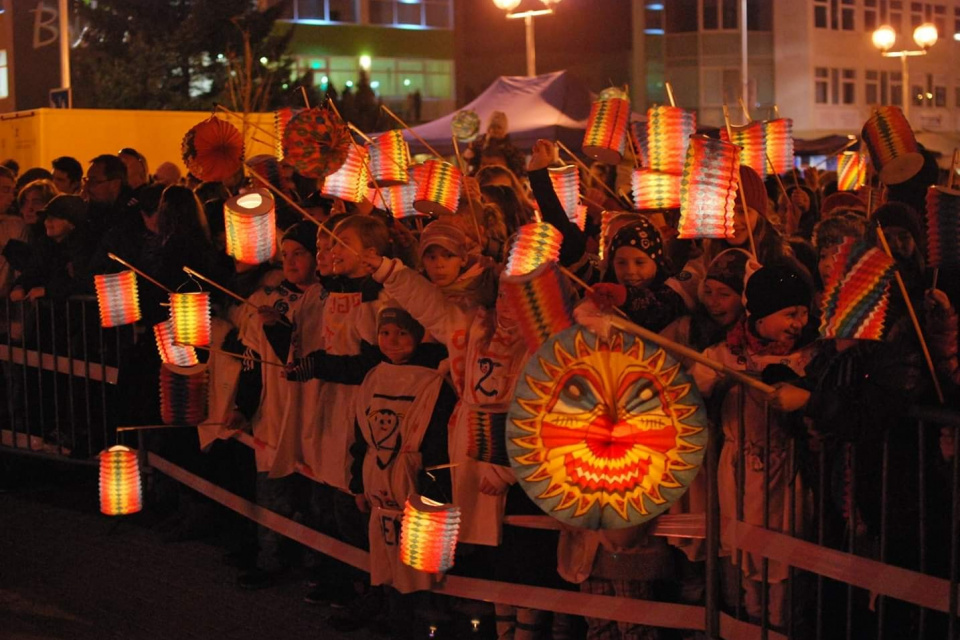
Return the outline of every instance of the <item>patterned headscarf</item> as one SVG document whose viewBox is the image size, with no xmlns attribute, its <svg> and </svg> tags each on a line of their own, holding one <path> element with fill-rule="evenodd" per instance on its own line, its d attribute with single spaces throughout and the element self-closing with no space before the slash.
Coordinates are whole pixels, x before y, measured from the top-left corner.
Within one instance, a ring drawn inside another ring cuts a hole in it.
<svg viewBox="0 0 960 640">
<path fill-rule="evenodd" d="M 667 265 L 662 238 L 656 227 L 647 219 L 641 218 L 619 229 L 611 241 L 610 250 L 611 261 L 620 247 L 629 246 L 637 249 L 648 255 L 658 265 L 658 277 L 666 273 Z"/>
</svg>

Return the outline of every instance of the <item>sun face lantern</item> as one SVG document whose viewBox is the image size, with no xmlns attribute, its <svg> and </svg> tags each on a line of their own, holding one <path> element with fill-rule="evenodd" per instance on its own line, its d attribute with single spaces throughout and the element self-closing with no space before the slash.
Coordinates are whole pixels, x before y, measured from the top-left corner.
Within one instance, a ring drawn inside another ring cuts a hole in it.
<svg viewBox="0 0 960 640">
<path fill-rule="evenodd" d="M 268 189 L 256 189 L 230 198 L 224 205 L 224 217 L 226 241 L 226 252 L 242 263 L 255 265 L 268 261 L 274 255 L 276 247 L 276 235 L 275 202 Z"/>
<path fill-rule="evenodd" d="M 136 274 L 132 271 L 123 271 L 118 273 L 93 276 L 97 296 L 102 328 L 108 328 L 132 323 L 141 319 Z"/>
<path fill-rule="evenodd" d="M 353 147 L 349 128 L 331 109 L 318 107 L 305 109 L 293 115 L 284 128 L 282 145 L 284 160 L 295 168 L 303 176 L 320 179 L 338 171 L 348 158 L 348 151 Z"/>
<path fill-rule="evenodd" d="M 400 556 L 403 563 L 415 569 L 429 573 L 442 573 L 453 567 L 460 522 L 460 508 L 450 504 L 442 504 L 416 494 L 406 500 L 401 526 L 400 545 Z"/>
<path fill-rule="evenodd" d="M 790 118 L 780 118 L 763 122 L 765 136 L 766 154 L 769 158 L 767 165 L 768 169 L 772 166 L 772 172 L 776 174 L 785 174 L 793 168 L 794 157 L 793 122 Z"/>
<path fill-rule="evenodd" d="M 514 310 L 519 328 L 530 352 L 536 351 L 544 341 L 552 335 L 573 325 L 573 306 L 574 296 L 567 280 L 554 262 L 545 262 L 528 274 L 518 275 L 504 275 L 500 281 L 500 290 L 510 308 Z"/>
<path fill-rule="evenodd" d="M 729 238 L 734 236 L 734 220 L 739 164 L 737 148 L 732 144 L 697 135 L 691 138 L 680 189 L 680 208 L 679 237 L 684 239 L 693 238 Z"/>
<path fill-rule="evenodd" d="M 585 136 L 582 145 L 582 150 L 584 154 L 600 162 L 607 164 L 618 164 L 624 154 L 630 115 L 630 102 L 622 97 L 612 97 L 608 99 L 595 101 L 592 105 Z"/>
<path fill-rule="evenodd" d="M 337 171 L 327 176 L 324 180 L 321 192 L 325 195 L 356 203 L 363 202 L 369 193 L 368 184 L 368 173 L 365 165 L 367 152 L 363 147 L 352 146 L 347 153 L 346 159 Z"/>
<path fill-rule="evenodd" d="M 183 367 L 189 367 L 199 363 L 194 347 L 177 345 L 174 339 L 174 322 L 169 319 L 153 326 L 153 330 L 158 350 L 162 363 L 168 363 Z"/>
<path fill-rule="evenodd" d="M 160 371 L 160 400 L 161 418 L 164 424 L 173 425 L 196 425 L 206 420 L 208 401 L 208 373 L 206 363 L 190 367 L 182 367 L 171 364 L 162 364 Z"/>
<path fill-rule="evenodd" d="M 662 513 L 685 492 L 700 468 L 707 441 L 707 420 L 703 402 L 692 380 L 666 352 L 631 335 L 614 332 L 607 344 L 582 327 L 576 325 L 550 338 L 527 362 L 509 412 L 506 429 L 506 446 L 512 467 L 522 488 L 543 511 L 566 524 L 589 529 L 615 529 L 636 526 Z"/>
<path fill-rule="evenodd" d="M 754 169 L 761 177 L 765 177 L 768 172 L 769 165 L 765 158 L 766 144 L 764 122 L 755 121 L 746 125 L 731 127 L 732 141 L 725 128 L 720 129 L 721 140 L 725 142 L 731 142 L 739 147 L 739 162 Z"/>
<path fill-rule="evenodd" d="M 118 445 L 99 453 L 99 492 L 101 513 L 112 516 L 133 514 L 142 510 L 141 478 L 136 452 L 124 446 Z"/>
<path fill-rule="evenodd" d="M 211 117 L 190 129 L 182 140 L 181 146 L 182 158 L 188 170 L 201 181 L 221 182 L 227 180 L 237 174 L 242 169 L 243 147 L 243 138 L 239 131 L 231 124 L 215 117 Z"/>
<path fill-rule="evenodd" d="M 548 173 L 555 192 L 569 220 L 575 224 L 582 230 L 585 225 L 586 208 L 579 205 L 580 187 L 580 178 L 578 169 L 574 164 L 561 167 L 548 169 Z"/>
<path fill-rule="evenodd" d="M 632 173 L 632 190 L 635 209 L 641 210 L 676 208 L 680 206 L 680 195 L 681 175 L 646 169 L 635 169 Z"/>
<path fill-rule="evenodd" d="M 894 260 L 883 251 L 867 243 L 848 236 L 841 244 L 836 246 L 828 258 L 831 266 L 827 280 L 824 284 L 824 293 L 821 303 L 821 336 L 828 339 L 841 339 L 882 340 L 885 322 L 890 300 L 890 290 L 896 267 Z"/>
<path fill-rule="evenodd" d="M 678 175 L 682 172 L 690 136 L 696 134 L 696 118 L 694 113 L 677 107 L 665 106 L 656 106 L 647 110 L 646 139 L 648 162 L 644 162 L 644 167 L 656 171 Z"/>
<path fill-rule="evenodd" d="M 872 164 L 877 169 L 880 180 L 887 185 L 899 184 L 913 177 L 921 170 L 924 160 L 919 151 L 918 144 L 911 127 L 900 108 L 892 106 L 881 106 L 876 108 L 862 128 L 861 138 L 869 152 Z"/>
<path fill-rule="evenodd" d="M 865 184 L 866 170 L 866 162 L 859 152 L 849 151 L 842 152 L 838 160 L 838 190 L 843 191 L 856 191 Z"/>
<path fill-rule="evenodd" d="M 368 176 L 368 186 L 393 186 L 407 183 L 409 179 L 410 158 L 409 147 L 404 139 L 402 130 L 392 130 L 382 134 L 367 145 L 370 169 L 372 176 Z"/>
<path fill-rule="evenodd" d="M 211 327 L 211 313 L 210 294 L 206 292 L 189 292 L 187 293 L 170 293 L 171 318 L 173 322 L 173 329 L 174 341 L 185 345 L 206 346 L 210 345 Z"/>
<path fill-rule="evenodd" d="M 539 222 L 522 225 L 517 231 L 510 249 L 505 270 L 507 276 L 519 276 L 530 274 L 542 265 L 548 262 L 554 262 L 558 260 L 563 237 L 557 229 L 548 223 Z"/>
<path fill-rule="evenodd" d="M 934 268 L 960 266 L 960 191 L 936 185 L 929 187 L 926 197 L 925 217 L 927 262 L 929 267 Z"/>
<path fill-rule="evenodd" d="M 437 159 L 430 159 L 418 166 L 414 173 L 417 186 L 416 197 L 413 203 L 414 208 L 421 213 L 438 216 L 445 214 L 450 215 L 455 213 L 458 207 L 463 178 L 462 174 L 458 168 L 451 164 Z"/>
</svg>

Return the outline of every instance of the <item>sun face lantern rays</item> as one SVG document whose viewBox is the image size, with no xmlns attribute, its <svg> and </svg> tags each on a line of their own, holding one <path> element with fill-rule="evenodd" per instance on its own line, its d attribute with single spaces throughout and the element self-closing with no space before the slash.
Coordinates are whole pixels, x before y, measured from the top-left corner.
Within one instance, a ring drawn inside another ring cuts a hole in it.
<svg viewBox="0 0 960 640">
<path fill-rule="evenodd" d="M 463 178 L 462 174 L 458 168 L 451 164 L 437 159 L 429 159 L 414 169 L 414 175 L 417 186 L 416 196 L 413 202 L 413 206 L 418 212 L 431 215 L 454 214 L 458 207 Z"/>
<path fill-rule="evenodd" d="M 544 263 L 557 262 L 563 238 L 562 234 L 550 224 L 540 222 L 522 225 L 517 231 L 513 242 L 511 246 L 505 271 L 507 276 L 520 276 L 533 272 Z"/>
<path fill-rule="evenodd" d="M 141 477 L 136 452 L 124 446 L 118 445 L 99 453 L 99 493 L 101 514 L 110 515 L 126 515 L 139 512 L 142 508 Z"/>
<path fill-rule="evenodd" d="M 579 204 L 580 184 L 579 171 L 574 164 L 561 167 L 548 169 L 548 173 L 555 192 L 569 220 L 575 224 L 583 231 L 586 220 L 586 207 Z"/>
<path fill-rule="evenodd" d="M 794 160 L 793 120 L 785 117 L 763 122 L 765 138 L 765 152 L 770 161 L 766 163 L 767 168 L 776 174 L 785 174 L 793 168 Z"/>
<path fill-rule="evenodd" d="M 439 503 L 419 495 L 413 495 L 406 501 L 401 525 L 400 556 L 403 563 L 418 570 L 430 573 L 443 573 L 453 566 L 460 523 L 460 508 L 453 505 Z"/>
<path fill-rule="evenodd" d="M 408 172 L 410 165 L 409 147 L 404 139 L 402 130 L 393 130 L 382 134 L 367 144 L 369 159 L 370 171 L 372 175 L 368 176 L 368 186 L 373 187 L 377 185 L 384 187 L 394 186 L 407 183 L 409 179 Z"/>
<path fill-rule="evenodd" d="M 731 142 L 739 148 L 739 163 L 753 168 L 762 178 L 767 174 L 769 165 L 766 160 L 766 134 L 763 122 L 755 121 L 745 125 L 731 127 L 732 141 L 725 128 L 720 129 L 721 140 L 725 142 Z"/>
<path fill-rule="evenodd" d="M 611 97 L 595 101 L 592 106 L 585 136 L 582 145 L 583 153 L 596 160 L 606 164 L 619 164 L 625 150 L 630 114 L 630 102 L 622 97 Z"/>
<path fill-rule="evenodd" d="M 132 271 L 124 271 L 119 273 L 98 275 L 94 276 L 94 281 L 98 302 L 102 327 L 108 328 L 132 323 L 141 319 L 136 274 Z"/>
<path fill-rule="evenodd" d="M 734 212 L 739 164 L 737 147 L 729 143 L 697 135 L 691 138 L 680 189 L 681 210 L 679 238 L 728 238 L 734 236 Z"/>
<path fill-rule="evenodd" d="M 174 342 L 187 345 L 206 346 L 210 345 L 211 327 L 211 313 L 210 294 L 206 292 L 191 292 L 187 293 L 170 293 L 171 316 L 173 323 Z"/>
<path fill-rule="evenodd" d="M 229 199 L 224 206 L 224 216 L 227 254 L 232 256 L 244 264 L 258 264 L 268 261 L 274 254 L 276 247 L 276 227 L 274 199 L 267 189 L 256 189 Z"/>
</svg>

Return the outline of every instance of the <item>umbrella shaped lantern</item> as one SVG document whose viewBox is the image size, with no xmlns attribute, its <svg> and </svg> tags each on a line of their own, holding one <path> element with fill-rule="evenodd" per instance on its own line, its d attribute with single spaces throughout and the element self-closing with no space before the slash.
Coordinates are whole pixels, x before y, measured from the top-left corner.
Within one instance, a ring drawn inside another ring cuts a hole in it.
<svg viewBox="0 0 960 640">
<path fill-rule="evenodd" d="M 229 123 L 214 116 L 192 127 L 183 138 L 181 146 L 182 158 L 189 172 L 202 181 L 218 182 L 227 180 L 241 170 L 243 158 L 243 138 L 238 129 Z"/>
</svg>

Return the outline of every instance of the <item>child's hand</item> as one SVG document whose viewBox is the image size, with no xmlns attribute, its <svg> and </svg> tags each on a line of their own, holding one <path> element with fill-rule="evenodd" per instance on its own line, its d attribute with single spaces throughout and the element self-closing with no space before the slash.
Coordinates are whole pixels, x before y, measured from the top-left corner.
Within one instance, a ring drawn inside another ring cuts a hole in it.
<svg viewBox="0 0 960 640">
<path fill-rule="evenodd" d="M 575 308 L 573 315 L 577 323 L 587 328 L 605 341 L 609 341 L 610 334 L 612 328 L 610 315 L 599 308 L 591 299 L 587 299 Z"/>
<path fill-rule="evenodd" d="M 479 485 L 479 491 L 483 494 L 493 496 L 498 496 L 506 494 L 509 489 L 509 483 L 505 482 L 492 468 L 488 467 L 481 468 L 481 475 Z"/>
<path fill-rule="evenodd" d="M 312 358 L 296 358 L 293 362 L 286 364 L 282 373 L 283 377 L 292 382 L 303 382 L 315 377 L 315 373 Z"/>
<path fill-rule="evenodd" d="M 258 314 L 263 325 L 266 326 L 271 326 L 284 321 L 285 319 L 282 313 L 273 307 L 267 305 L 258 306 Z"/>
<path fill-rule="evenodd" d="M 246 422 L 245 416 L 238 410 L 234 408 L 225 425 L 228 430 L 237 431 L 242 430 Z"/>
<path fill-rule="evenodd" d="M 810 397 L 810 392 L 790 384 L 783 383 L 777 386 L 775 391 L 767 398 L 773 408 L 783 412 L 793 412 L 805 407 Z"/>
<path fill-rule="evenodd" d="M 924 297 L 924 307 L 927 311 L 943 313 L 948 312 L 951 308 L 951 304 L 949 298 L 946 293 L 938 289 L 931 288 L 926 291 Z"/>
<path fill-rule="evenodd" d="M 534 145 L 531 151 L 531 157 L 527 168 L 530 172 L 545 168 L 555 161 L 557 153 L 555 144 L 551 141 L 543 139 L 539 139 Z"/>
<path fill-rule="evenodd" d="M 355 502 L 357 508 L 361 513 L 366 514 L 370 513 L 371 509 L 370 503 L 366 498 L 364 494 L 359 494 L 354 496 Z"/>
<path fill-rule="evenodd" d="M 382 264 L 384 259 L 382 256 L 374 255 L 365 255 L 361 257 L 362 262 L 374 273 L 379 269 Z"/>
<path fill-rule="evenodd" d="M 614 307 L 619 307 L 626 303 L 627 297 L 627 293 L 626 289 L 623 285 L 612 283 L 600 283 L 593 286 L 593 290 L 588 293 L 589 298 L 602 312 L 612 312 Z"/>
</svg>

